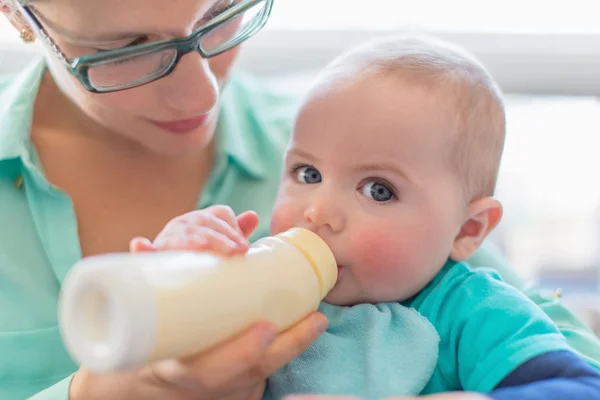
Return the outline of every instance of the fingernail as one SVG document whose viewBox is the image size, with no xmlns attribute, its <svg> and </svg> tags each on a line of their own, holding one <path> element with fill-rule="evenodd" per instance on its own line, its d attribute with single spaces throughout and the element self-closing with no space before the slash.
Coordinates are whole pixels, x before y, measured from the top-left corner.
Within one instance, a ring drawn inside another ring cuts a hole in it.
<svg viewBox="0 0 600 400">
<path fill-rule="evenodd" d="M 316 318 L 314 322 L 315 329 L 318 334 L 322 334 L 323 333 L 327 330 L 328 324 L 328 323 L 327 319 L 323 316 L 317 316 L 319 317 L 314 317 Z"/>
</svg>

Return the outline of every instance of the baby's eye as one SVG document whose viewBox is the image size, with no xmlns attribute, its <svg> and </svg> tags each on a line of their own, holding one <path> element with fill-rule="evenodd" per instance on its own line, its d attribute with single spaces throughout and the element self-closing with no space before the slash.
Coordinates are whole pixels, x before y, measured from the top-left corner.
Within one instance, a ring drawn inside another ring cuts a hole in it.
<svg viewBox="0 0 600 400">
<path fill-rule="evenodd" d="M 295 170 L 296 179 L 301 183 L 312 184 L 321 183 L 322 179 L 320 172 L 316 168 L 309 166 L 303 166 L 296 169 Z"/>
<path fill-rule="evenodd" d="M 396 198 L 393 189 L 391 189 L 386 185 L 380 182 L 374 181 L 370 181 L 365 184 L 361 189 L 363 195 L 372 199 L 377 202 L 387 202 L 392 200 Z"/>
</svg>

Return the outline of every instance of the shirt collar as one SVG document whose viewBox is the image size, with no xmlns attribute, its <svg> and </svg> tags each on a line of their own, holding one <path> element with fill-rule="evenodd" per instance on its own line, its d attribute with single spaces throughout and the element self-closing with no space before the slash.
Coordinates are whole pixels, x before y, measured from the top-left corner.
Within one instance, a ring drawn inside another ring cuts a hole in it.
<svg viewBox="0 0 600 400">
<path fill-rule="evenodd" d="M 217 134 L 220 151 L 225 153 L 237 166 L 250 176 L 256 179 L 265 179 L 268 173 L 269 163 L 261 153 L 267 150 L 268 143 L 267 124 L 264 118 L 269 111 L 264 109 L 264 103 L 261 107 L 260 92 L 252 87 L 253 82 L 234 76 L 223 90 L 219 120 L 217 128 Z"/>
<path fill-rule="evenodd" d="M 39 56 L 36 60 L 20 73 L 0 91 L 0 132 L 0 161 L 13 158 L 24 157 L 27 153 L 34 103 L 46 65 L 43 56 Z"/>
<path fill-rule="evenodd" d="M 264 179 L 267 175 L 268 162 L 260 154 L 265 145 L 267 127 L 263 119 L 263 114 L 269 111 L 255 105 L 258 99 L 253 98 L 260 92 L 253 89 L 240 79 L 234 76 L 224 89 L 221 101 L 221 106 L 217 132 L 219 147 L 219 151 L 223 153 L 247 174 L 256 179 Z M 23 157 L 28 154 L 28 142 L 30 134 L 34 103 L 46 66 L 45 59 L 41 55 L 22 72 L 0 92 L 0 102 L 3 106 L 0 110 L 0 161 L 13 158 Z"/>
</svg>

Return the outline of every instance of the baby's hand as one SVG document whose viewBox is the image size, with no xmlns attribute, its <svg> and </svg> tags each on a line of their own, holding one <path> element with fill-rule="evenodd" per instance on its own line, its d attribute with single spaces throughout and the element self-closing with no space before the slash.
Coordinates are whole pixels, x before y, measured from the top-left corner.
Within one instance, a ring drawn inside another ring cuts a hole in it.
<svg viewBox="0 0 600 400">
<path fill-rule="evenodd" d="M 146 238 L 134 238 L 130 243 L 130 251 L 137 252 L 159 250 L 199 250 L 212 251 L 225 255 L 244 253 L 248 250 L 249 246 L 248 238 L 258 225 L 259 219 L 255 212 L 249 211 L 243 213 L 236 217 L 232 209 L 226 206 L 213 206 L 205 209 L 193 211 L 174 218 L 168 223 L 152 242 Z"/>
</svg>

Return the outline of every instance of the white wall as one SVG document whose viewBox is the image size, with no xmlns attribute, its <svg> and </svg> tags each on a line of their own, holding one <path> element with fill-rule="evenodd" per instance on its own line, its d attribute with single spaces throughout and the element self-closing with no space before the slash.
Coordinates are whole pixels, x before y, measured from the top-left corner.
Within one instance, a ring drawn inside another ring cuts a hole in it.
<svg viewBox="0 0 600 400">
<path fill-rule="evenodd" d="M 600 34 L 547 35 L 525 34 L 459 34 L 441 33 L 437 36 L 459 43 L 477 55 L 492 73 L 506 92 L 520 92 L 546 94 L 600 95 Z M 349 31 L 337 30 L 321 31 L 265 30 L 247 43 L 242 54 L 241 65 L 257 73 L 273 75 L 279 73 L 318 69 L 343 49 L 382 33 L 370 31 Z"/>
<path fill-rule="evenodd" d="M 549 94 L 600 95 L 600 34 L 545 35 L 531 34 L 461 34 L 439 33 L 440 37 L 457 42 L 476 54 L 490 70 L 506 92 Z M 266 29 L 244 44 L 239 66 L 255 73 L 270 76 L 302 72 L 311 72 L 318 69 L 344 49 L 379 34 L 373 31 L 329 30 L 290 30 Z M 25 45 L 13 40 L 0 41 L 0 72 L 19 70 L 36 49 L 36 45 Z"/>
</svg>

